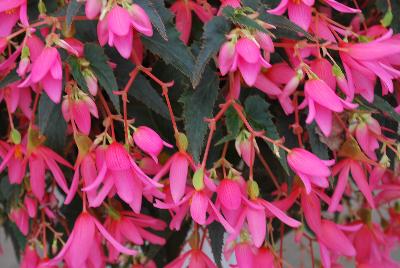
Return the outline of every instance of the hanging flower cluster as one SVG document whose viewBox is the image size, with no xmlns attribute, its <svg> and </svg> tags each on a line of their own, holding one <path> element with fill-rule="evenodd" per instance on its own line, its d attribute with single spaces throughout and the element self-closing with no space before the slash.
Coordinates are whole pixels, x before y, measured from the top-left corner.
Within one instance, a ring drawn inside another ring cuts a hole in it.
<svg viewBox="0 0 400 268">
<path fill-rule="evenodd" d="M 398 20 L 400 4 L 394 1 L 283 0 L 274 4 L 257 0 L 180 0 L 166 1 L 118 0 L 4 1 L 0 2 L 0 220 L 16 245 L 17 255 L 21 255 L 20 267 L 114 267 L 240 267 L 296 267 L 301 263 L 307 267 L 342 267 L 344 259 L 357 267 L 400 267 L 393 255 L 400 245 L 400 24 Z M 300 259 L 294 260 L 290 251 L 295 251 Z"/>
</svg>

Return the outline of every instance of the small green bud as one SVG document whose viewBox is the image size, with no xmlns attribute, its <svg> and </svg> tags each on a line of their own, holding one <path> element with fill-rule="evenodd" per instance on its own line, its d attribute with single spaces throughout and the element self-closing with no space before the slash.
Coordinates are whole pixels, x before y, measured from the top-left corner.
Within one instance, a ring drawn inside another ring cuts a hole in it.
<svg viewBox="0 0 400 268">
<path fill-rule="evenodd" d="M 11 141 L 15 144 L 20 144 L 21 142 L 21 135 L 19 131 L 17 129 L 13 128 L 10 133 L 10 135 Z"/>
<path fill-rule="evenodd" d="M 29 58 L 30 56 L 30 51 L 28 46 L 24 46 L 22 49 L 21 53 L 21 57 L 22 59 Z"/>
<path fill-rule="evenodd" d="M 47 10 L 45 3 L 44 4 L 43 0 L 40 0 L 38 4 L 38 10 L 40 14 L 46 14 Z"/>
<path fill-rule="evenodd" d="M 385 14 L 383 18 L 380 21 L 380 22 L 382 25 L 382 26 L 386 27 L 390 26 L 393 20 L 393 14 L 391 10 L 389 9 Z"/>
<path fill-rule="evenodd" d="M 193 176 L 192 181 L 192 183 L 197 192 L 201 190 L 204 189 L 204 170 L 202 168 L 198 168 L 200 169 L 197 169 Z"/>
<path fill-rule="evenodd" d="M 248 195 L 249 195 L 251 199 L 255 199 L 259 197 L 259 187 L 257 182 L 253 180 L 249 180 L 248 182 L 247 180 L 247 189 Z"/>
<path fill-rule="evenodd" d="M 180 151 L 186 151 L 188 147 L 188 140 L 185 134 L 180 132 L 175 135 L 177 145 Z"/>
</svg>

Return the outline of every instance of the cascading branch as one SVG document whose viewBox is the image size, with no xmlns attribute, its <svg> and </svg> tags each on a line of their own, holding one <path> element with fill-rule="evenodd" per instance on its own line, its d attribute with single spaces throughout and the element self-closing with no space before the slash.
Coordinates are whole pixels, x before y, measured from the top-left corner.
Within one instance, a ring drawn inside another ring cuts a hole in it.
<svg viewBox="0 0 400 268">
<path fill-rule="evenodd" d="M 356 267 L 399 267 L 400 263 L 394 256 L 400 245 L 400 41 L 400 3 L 391 0 L 377 1 L 292 0 L 272 1 L 250 0 L 173 0 L 169 1 L 115 0 L 10 1 L 2 0 L 0 6 L 0 221 L 13 242 L 21 267 L 147 267 L 297 267 L 301 262 L 307 267 L 341 267 L 345 259 Z"/>
</svg>

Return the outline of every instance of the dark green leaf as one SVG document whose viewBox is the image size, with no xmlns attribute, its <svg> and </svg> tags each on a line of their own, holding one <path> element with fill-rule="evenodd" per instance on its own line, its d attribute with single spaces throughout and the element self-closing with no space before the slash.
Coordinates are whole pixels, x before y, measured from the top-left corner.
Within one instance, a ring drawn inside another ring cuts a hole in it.
<svg viewBox="0 0 400 268">
<path fill-rule="evenodd" d="M 211 248 L 214 258 L 216 265 L 221 268 L 222 266 L 221 260 L 222 258 L 222 252 L 224 240 L 224 236 L 225 230 L 223 226 L 218 222 L 215 221 L 209 225 L 208 228 Z"/>
<path fill-rule="evenodd" d="M 303 29 L 297 25 L 290 21 L 290 20 L 283 16 L 279 16 L 268 13 L 264 10 L 259 13 L 261 14 L 259 18 L 260 19 L 276 27 L 276 29 L 271 29 L 271 31 L 276 37 L 281 38 L 285 38 L 298 39 L 298 38 L 303 36 L 310 40 L 311 41 L 315 41 L 315 40 L 312 35 L 311 35 Z"/>
<path fill-rule="evenodd" d="M 240 12 L 240 10 L 232 8 L 231 6 L 228 6 L 223 9 L 223 14 L 228 18 L 235 24 L 238 24 L 244 27 L 257 30 L 268 34 L 269 32 L 268 30 L 263 27 L 254 20 L 250 18 L 243 14 L 243 12 Z"/>
<path fill-rule="evenodd" d="M 2 89 L 4 88 L 11 83 L 18 81 L 20 78 L 16 72 L 16 70 L 14 69 L 3 78 L 0 82 L 0 89 Z"/>
<path fill-rule="evenodd" d="M 197 58 L 193 73 L 192 83 L 195 88 L 201 80 L 201 76 L 204 71 L 205 66 L 207 65 L 209 61 L 219 50 L 219 49 L 226 39 L 226 35 L 229 31 L 231 27 L 230 23 L 223 17 L 219 16 L 215 17 L 205 25 L 202 40 L 202 48 Z"/>
<path fill-rule="evenodd" d="M 132 96 L 144 104 L 149 108 L 160 115 L 166 119 L 170 120 L 168 109 L 163 99 L 160 95 L 152 86 L 149 82 L 144 76 L 139 74 L 136 78 L 132 86 L 129 91 L 128 95 Z"/>
<path fill-rule="evenodd" d="M 388 116 L 399 123 L 400 123 L 400 116 L 394 109 L 392 105 L 388 103 L 385 99 L 377 95 L 375 95 L 373 103 L 369 103 L 365 101 L 362 101 L 364 106 L 371 106 L 376 109 L 380 110 L 384 115 Z"/>
<path fill-rule="evenodd" d="M 184 105 L 183 116 L 184 117 L 186 134 L 189 141 L 189 149 L 195 161 L 199 161 L 200 155 L 204 144 L 204 140 L 208 127 L 208 126 L 204 119 L 211 116 L 218 93 L 219 89 L 219 80 L 217 76 L 211 68 L 207 67 L 201 80 L 196 90 L 187 92 L 181 99 Z"/>
<path fill-rule="evenodd" d="M 71 69 L 71 73 L 75 81 L 76 81 L 80 88 L 87 92 L 88 92 L 88 87 L 85 79 L 82 73 L 81 67 L 79 63 L 77 58 L 73 56 L 69 56 L 66 61 L 70 67 Z"/>
<path fill-rule="evenodd" d="M 168 40 L 167 34 L 166 31 L 165 26 L 158 12 L 155 7 L 154 0 L 135 0 L 135 3 L 139 5 L 145 10 L 151 21 L 154 27 L 156 28 L 160 35 L 164 40 Z"/>
<path fill-rule="evenodd" d="M 274 123 L 272 119 L 273 117 L 269 110 L 270 103 L 268 103 L 258 95 L 254 95 L 247 98 L 245 102 L 245 111 L 250 124 L 256 129 L 260 130 L 264 130 L 266 131 L 265 135 L 270 138 L 276 140 L 280 138 L 277 128 Z M 287 173 L 288 169 L 286 157 L 286 153 L 283 149 L 279 149 L 279 156 L 280 154 L 279 160 L 283 168 L 284 168 Z M 273 144 L 269 143 L 268 144 L 272 151 L 275 151 Z"/>
<path fill-rule="evenodd" d="M 143 36 L 142 40 L 147 49 L 149 49 L 152 53 L 157 55 L 161 57 L 166 63 L 171 65 L 176 68 L 188 77 L 191 78 L 192 76 L 192 71 L 194 68 L 194 57 L 189 48 L 182 42 L 180 38 L 180 33 L 176 29 L 172 21 L 172 16 L 171 12 L 164 7 L 161 7 L 159 4 L 158 9 L 159 11 L 161 9 L 162 13 L 158 12 L 163 19 L 167 34 L 168 42 L 157 32 L 154 33 L 152 37 Z"/>
<path fill-rule="evenodd" d="M 312 124 L 306 124 L 306 128 L 308 133 L 311 147 L 313 153 L 317 155 L 318 157 L 322 159 L 327 160 L 329 159 L 328 151 L 328 147 L 319 140 L 319 136 L 316 132 L 316 125 L 314 121 Z"/>
<path fill-rule="evenodd" d="M 66 12 L 66 23 L 67 27 L 71 27 L 70 26 L 72 22 L 73 17 L 78 13 L 82 5 L 82 2 L 77 2 L 77 0 L 71 0 L 69 4 L 68 5 Z"/>
<path fill-rule="evenodd" d="M 86 59 L 90 62 L 90 66 L 98 79 L 99 83 L 105 90 L 113 104 L 118 112 L 120 111 L 120 101 L 118 96 L 112 93 L 113 91 L 117 91 L 118 87 L 117 82 L 112 69 L 108 64 L 108 58 L 105 54 L 103 48 L 95 44 L 85 44 L 84 53 Z"/>
<path fill-rule="evenodd" d="M 227 135 L 217 142 L 216 145 L 219 145 L 228 141 L 235 140 L 238 135 L 243 124 L 234 108 L 230 107 L 229 107 L 225 113 L 225 124 L 227 129 L 228 135 Z"/>
<path fill-rule="evenodd" d="M 67 126 L 65 121 L 62 115 L 61 108 L 61 104 L 56 104 L 52 102 L 46 94 L 42 94 L 39 101 L 38 110 L 38 124 L 41 133 L 47 137 L 46 144 L 53 149 L 60 150 L 64 148 L 66 141 L 66 134 Z"/>
</svg>

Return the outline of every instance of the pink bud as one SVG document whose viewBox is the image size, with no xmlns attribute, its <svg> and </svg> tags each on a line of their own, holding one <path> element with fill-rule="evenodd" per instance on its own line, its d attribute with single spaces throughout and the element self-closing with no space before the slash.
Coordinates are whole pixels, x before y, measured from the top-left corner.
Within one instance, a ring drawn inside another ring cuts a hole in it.
<svg viewBox="0 0 400 268">
<path fill-rule="evenodd" d="M 28 196 L 25 196 L 24 201 L 25 209 L 26 207 L 29 217 L 34 218 L 36 216 L 37 210 L 37 204 L 36 199 L 32 198 Z"/>
<path fill-rule="evenodd" d="M 102 1 L 100 0 L 87 0 L 85 7 L 85 13 L 88 19 L 93 19 L 97 17 L 101 11 L 102 7 Z"/>
<path fill-rule="evenodd" d="M 10 220 L 14 222 L 17 226 L 23 235 L 24 233 L 25 237 L 28 233 L 29 229 L 29 217 L 27 211 L 23 208 L 15 208 L 13 209 L 12 209 L 10 214 L 9 216 Z"/>
<path fill-rule="evenodd" d="M 151 36 L 153 35 L 153 31 L 151 23 L 149 18 L 144 9 L 140 7 L 140 6 L 136 4 L 132 4 L 128 11 L 131 17 L 131 22 L 135 29 L 139 32 L 147 36 Z"/>
<path fill-rule="evenodd" d="M 218 199 L 222 204 L 224 207 L 230 210 L 235 210 L 239 208 L 241 204 L 241 196 L 242 196 L 240 187 L 238 183 L 239 182 L 233 181 L 235 180 L 224 178 L 220 183 L 217 190 Z"/>
<path fill-rule="evenodd" d="M 152 129 L 145 126 L 141 126 L 136 129 L 136 130 L 133 135 L 133 139 L 136 145 L 143 151 L 151 156 L 156 163 L 158 163 L 158 161 L 157 157 L 162 150 L 164 145 L 171 148 L 173 146 L 163 141 L 157 133 L 153 130 Z"/>
</svg>

